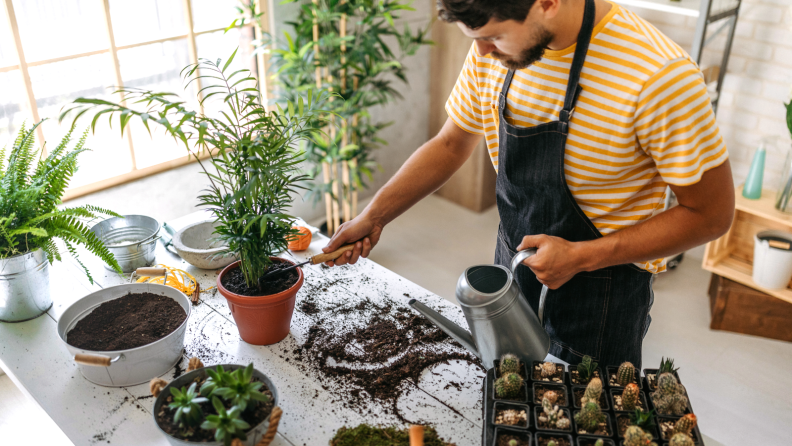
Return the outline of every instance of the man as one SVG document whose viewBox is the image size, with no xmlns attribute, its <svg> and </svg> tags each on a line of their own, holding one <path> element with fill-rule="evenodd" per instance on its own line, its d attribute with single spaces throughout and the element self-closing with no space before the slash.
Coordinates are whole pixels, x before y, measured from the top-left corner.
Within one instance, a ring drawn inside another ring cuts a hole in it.
<svg viewBox="0 0 792 446">
<path fill-rule="evenodd" d="M 697 66 L 682 49 L 637 15 L 605 0 L 439 0 L 439 18 L 454 23 L 475 42 L 446 107 L 449 117 L 440 133 L 416 151 L 357 218 L 343 225 L 324 250 L 329 251 L 356 240 L 356 248 L 334 262 L 335 266 L 354 262 L 370 253 L 387 224 L 425 196 L 436 190 L 465 162 L 483 135 L 497 173 L 496 192 L 500 218 L 496 262 L 506 266 L 518 250 L 537 248 L 515 277 L 535 312 L 542 284 L 549 286 L 543 321 L 551 339 L 550 354 L 575 364 L 586 354 L 607 365 L 630 361 L 640 367 L 642 341 L 651 320 L 653 274 L 665 271 L 664 258 L 717 238 L 730 228 L 734 207 L 733 183 L 726 150 L 718 131 L 703 78 Z M 677 195 L 679 206 L 661 213 L 666 185 Z"/>
</svg>

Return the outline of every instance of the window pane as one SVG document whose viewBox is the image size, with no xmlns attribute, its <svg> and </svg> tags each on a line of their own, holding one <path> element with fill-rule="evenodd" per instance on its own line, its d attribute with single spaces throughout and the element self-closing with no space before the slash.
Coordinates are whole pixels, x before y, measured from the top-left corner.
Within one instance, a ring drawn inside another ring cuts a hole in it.
<svg viewBox="0 0 792 446">
<path fill-rule="evenodd" d="M 238 0 L 192 0 L 193 24 L 194 31 L 197 32 L 213 29 L 224 28 L 230 25 L 237 15 L 236 8 L 239 4 Z"/>
<path fill-rule="evenodd" d="M 111 62 L 109 54 L 101 54 L 43 65 L 29 68 L 34 93 L 41 118 L 50 118 L 43 125 L 43 131 L 48 146 L 56 146 L 69 128 L 71 121 L 67 119 L 62 124 L 58 124 L 58 117 L 62 107 L 70 104 L 78 97 L 85 97 L 111 99 L 109 87 L 112 83 Z M 87 145 L 92 151 L 81 154 L 79 161 L 80 168 L 71 182 L 71 187 L 80 186 L 128 172 L 131 168 L 128 145 L 122 138 L 115 122 L 113 130 L 109 127 L 107 119 L 101 119 L 97 122 L 95 134 L 90 134 Z M 83 115 L 76 128 L 80 131 L 90 126 L 90 118 Z"/>
<path fill-rule="evenodd" d="M 107 35 L 100 1 L 94 0 L 12 0 L 26 57 L 28 62 L 77 54 L 108 48 Z"/>
<path fill-rule="evenodd" d="M 0 73 L 0 148 L 5 147 L 10 150 L 19 127 L 23 121 L 26 121 L 28 128 L 33 125 L 32 119 L 27 106 L 27 102 L 24 96 L 24 87 L 19 69 L 4 73 Z"/>
<path fill-rule="evenodd" d="M 110 0 L 110 10 L 113 26 L 114 37 L 117 46 L 121 46 L 164 38 L 177 35 L 183 35 L 187 33 L 186 22 L 182 0 Z"/>
<path fill-rule="evenodd" d="M 253 27 L 247 27 L 240 29 L 231 29 L 226 34 L 222 31 L 196 36 L 196 41 L 198 57 L 206 59 L 216 63 L 217 59 L 221 59 L 220 69 L 226 61 L 238 47 L 238 50 L 231 64 L 226 71 L 226 75 L 230 75 L 239 69 L 249 69 L 255 78 L 256 60 L 252 53 Z M 222 95 L 215 95 L 204 104 L 205 113 L 210 116 L 216 117 L 219 110 L 223 105 L 222 100 Z M 206 87 L 212 79 L 202 79 L 202 87 Z M 202 69 L 204 75 L 208 74 Z M 248 87 L 253 85 L 244 85 Z"/>
<path fill-rule="evenodd" d="M 18 60 L 15 51 L 13 37 L 8 25 L 8 22 L 4 7 L 0 7 L 0 67 L 14 65 L 18 64 Z"/>
<path fill-rule="evenodd" d="M 185 91 L 180 73 L 183 68 L 189 64 L 187 41 L 182 39 L 123 50 L 118 53 L 122 76 L 125 86 L 161 92 L 177 93 L 194 110 L 198 110 L 193 87 L 191 84 Z M 186 156 L 187 152 L 183 145 L 178 144 L 157 125 L 151 125 L 151 136 L 139 121 L 134 120 L 131 124 L 137 167 L 142 168 L 158 164 L 179 157 Z M 139 105 L 129 104 L 139 109 Z"/>
</svg>

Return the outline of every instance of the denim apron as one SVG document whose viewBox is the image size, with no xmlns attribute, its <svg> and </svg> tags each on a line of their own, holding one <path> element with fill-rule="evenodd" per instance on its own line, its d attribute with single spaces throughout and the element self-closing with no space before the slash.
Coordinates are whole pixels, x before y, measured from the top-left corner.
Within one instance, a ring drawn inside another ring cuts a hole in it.
<svg viewBox="0 0 792 446">
<path fill-rule="evenodd" d="M 514 74 L 513 69 L 508 72 L 498 98 L 499 134 L 498 173 L 496 183 L 497 202 L 500 220 L 495 262 L 508 268 L 524 236 L 543 234 L 560 237 L 574 243 L 603 237 L 576 202 L 565 181 L 564 156 L 570 120 L 581 88 L 578 83 L 594 25 L 595 8 L 593 0 L 587 0 L 583 19 L 569 76 L 564 105 L 558 120 L 526 128 L 519 128 L 507 122 L 504 115 L 507 94 Z M 572 364 L 579 363 L 584 354 L 591 356 L 603 366 L 629 361 L 640 369 L 642 342 L 651 320 L 649 312 L 653 302 L 652 274 L 630 263 L 578 274 L 558 289 L 549 291 L 546 298 L 543 322 L 551 340 L 550 354 Z M 516 269 L 516 280 L 533 310 L 537 312 L 542 285 L 528 267 Z"/>
</svg>

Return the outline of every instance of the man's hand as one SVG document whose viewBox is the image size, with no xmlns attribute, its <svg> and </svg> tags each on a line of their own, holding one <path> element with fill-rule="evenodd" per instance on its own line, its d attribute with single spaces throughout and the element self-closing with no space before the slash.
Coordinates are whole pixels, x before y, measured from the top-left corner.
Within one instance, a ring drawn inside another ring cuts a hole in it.
<svg viewBox="0 0 792 446">
<path fill-rule="evenodd" d="M 579 272 L 583 271 L 581 255 L 583 246 L 579 243 L 570 242 L 561 238 L 547 235 L 533 235 L 524 237 L 517 249 L 518 251 L 531 248 L 537 248 L 536 254 L 524 260 L 523 264 L 529 267 L 536 275 L 539 282 L 554 290 L 560 287 Z"/>
<path fill-rule="evenodd" d="M 331 239 L 327 246 L 323 248 L 323 252 L 328 253 L 334 251 L 344 245 L 355 242 L 355 247 L 352 251 L 347 251 L 334 261 L 329 261 L 324 264 L 331 266 L 339 266 L 347 264 L 355 264 L 361 256 L 365 258 L 369 255 L 372 249 L 379 241 L 383 226 L 377 223 L 372 219 L 368 218 L 365 214 L 364 213 L 352 220 L 341 225 L 339 229 Z"/>
</svg>

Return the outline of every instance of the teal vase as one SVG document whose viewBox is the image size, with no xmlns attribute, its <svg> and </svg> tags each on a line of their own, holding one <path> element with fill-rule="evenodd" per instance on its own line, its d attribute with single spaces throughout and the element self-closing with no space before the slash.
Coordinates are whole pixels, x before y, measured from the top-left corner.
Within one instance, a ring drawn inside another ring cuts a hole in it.
<svg viewBox="0 0 792 446">
<path fill-rule="evenodd" d="M 751 166 L 743 188 L 742 194 L 744 198 L 756 200 L 760 198 L 762 193 L 763 173 L 764 173 L 766 153 L 766 149 L 763 143 L 755 152 Z"/>
</svg>

